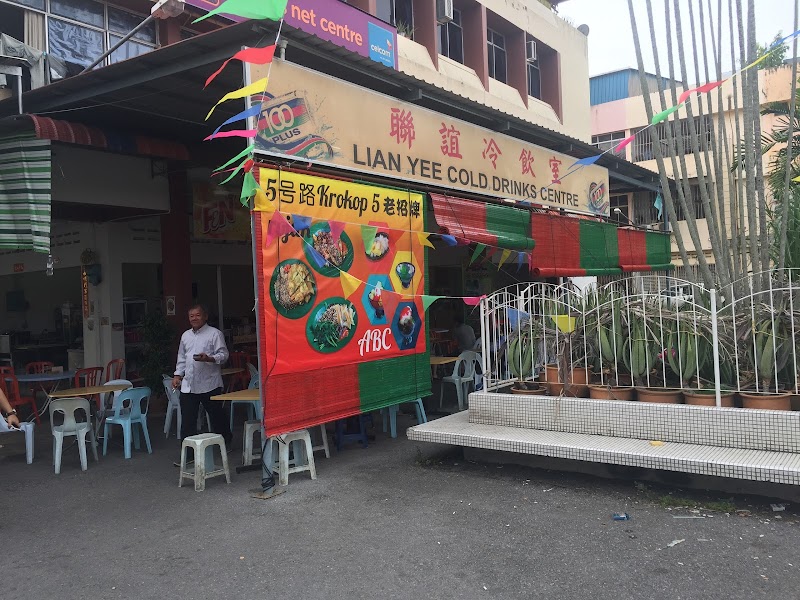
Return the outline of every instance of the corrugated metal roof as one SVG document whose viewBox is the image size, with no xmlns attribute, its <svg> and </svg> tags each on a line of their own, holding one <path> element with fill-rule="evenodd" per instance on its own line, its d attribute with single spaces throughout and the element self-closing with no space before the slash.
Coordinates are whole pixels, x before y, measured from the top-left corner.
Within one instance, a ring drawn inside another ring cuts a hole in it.
<svg viewBox="0 0 800 600">
<path fill-rule="evenodd" d="M 590 105 L 593 106 L 629 97 L 629 82 L 633 69 L 627 69 L 589 78 L 590 80 Z"/>
</svg>

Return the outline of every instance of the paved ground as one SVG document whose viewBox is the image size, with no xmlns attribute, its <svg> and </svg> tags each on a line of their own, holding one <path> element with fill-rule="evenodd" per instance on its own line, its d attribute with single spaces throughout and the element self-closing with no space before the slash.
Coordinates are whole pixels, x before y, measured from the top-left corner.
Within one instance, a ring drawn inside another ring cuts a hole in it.
<svg viewBox="0 0 800 600">
<path fill-rule="evenodd" d="M 293 474 L 287 494 L 270 501 L 251 500 L 245 491 L 259 483 L 257 473 L 235 475 L 231 486 L 216 478 L 202 494 L 177 485 L 177 441 L 158 434 L 160 422 L 152 421 L 154 454 L 137 453 L 127 462 L 118 446 L 81 474 L 75 446 L 67 450 L 61 476 L 52 474 L 49 431 L 40 429 L 35 464 L 25 465 L 22 444 L 9 436 L 0 437 L 0 513 L 2 517 L 2 598 L 16 599 L 71 598 L 202 599 L 263 597 L 318 599 L 438 598 L 613 599 L 788 599 L 800 597 L 800 521 L 790 505 L 784 513 L 773 513 L 764 500 L 732 499 L 737 508 L 750 510 L 749 516 L 673 507 L 681 495 L 704 504 L 717 498 L 598 479 L 523 468 L 467 463 L 455 453 L 427 459 L 431 448 L 379 434 L 366 451 L 352 445 L 330 459 L 317 458 L 318 482 Z M 612 521 L 612 512 L 629 512 L 632 521 Z"/>
</svg>

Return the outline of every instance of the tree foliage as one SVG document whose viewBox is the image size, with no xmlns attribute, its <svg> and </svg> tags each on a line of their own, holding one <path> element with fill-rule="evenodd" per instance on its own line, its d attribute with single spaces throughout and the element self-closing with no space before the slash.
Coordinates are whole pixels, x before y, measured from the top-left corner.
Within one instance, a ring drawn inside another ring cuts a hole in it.
<svg viewBox="0 0 800 600">
<path fill-rule="evenodd" d="M 761 63 L 757 67 L 759 70 L 764 69 L 774 69 L 782 66 L 785 59 L 787 48 L 785 44 L 776 49 L 770 50 L 771 46 L 777 42 L 783 37 L 782 32 L 779 31 L 769 45 L 756 44 L 756 54 L 757 58 L 760 58 L 769 52 L 769 56 Z"/>
</svg>

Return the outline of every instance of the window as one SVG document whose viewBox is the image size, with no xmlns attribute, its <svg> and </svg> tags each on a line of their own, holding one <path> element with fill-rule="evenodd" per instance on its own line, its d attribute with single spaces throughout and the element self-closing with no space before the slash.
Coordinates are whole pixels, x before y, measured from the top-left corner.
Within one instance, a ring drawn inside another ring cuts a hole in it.
<svg viewBox="0 0 800 600">
<path fill-rule="evenodd" d="M 663 215 L 666 215 L 666 207 L 662 206 L 662 216 L 660 219 L 656 205 L 657 194 L 654 192 L 647 192 L 649 193 L 635 194 L 633 204 L 634 216 L 633 220 L 636 225 L 649 225 L 663 221 Z"/>
<path fill-rule="evenodd" d="M 48 47 L 50 53 L 68 62 L 81 66 L 87 66 L 116 44 L 123 36 L 141 23 L 147 16 L 132 13 L 96 0 L 10 0 L 44 12 L 46 20 Z M 106 59 L 107 64 L 149 52 L 158 46 L 157 32 L 155 23 L 152 23 L 141 29 L 127 42 Z"/>
<path fill-rule="evenodd" d="M 541 76 L 538 59 L 528 59 L 527 64 L 528 94 L 530 96 L 538 99 L 542 99 L 541 90 Z"/>
<path fill-rule="evenodd" d="M 657 124 L 654 129 L 657 135 L 661 149 L 662 155 L 666 157 L 692 153 L 692 139 L 688 119 L 679 119 L 681 120 Z M 713 131 L 712 120 L 708 114 L 701 117 L 694 117 L 694 125 L 699 151 L 706 151 L 712 148 L 712 135 Z M 632 161 L 636 162 L 655 159 L 650 133 L 647 133 L 636 137 L 633 143 Z M 638 129 L 634 131 L 638 133 L 642 129 Z M 672 142 L 670 147 L 670 133 Z"/>
<path fill-rule="evenodd" d="M 413 13 L 412 0 L 377 0 L 376 5 L 376 17 L 395 26 L 399 33 L 406 32 L 413 32 Z"/>
<path fill-rule="evenodd" d="M 447 24 L 438 24 L 439 36 L 440 54 L 445 56 L 460 63 L 464 64 L 463 39 L 463 33 L 461 17 L 461 11 L 456 9 L 453 12 L 453 20 Z"/>
<path fill-rule="evenodd" d="M 629 216 L 630 218 L 629 208 L 628 195 L 612 195 L 609 200 L 610 202 L 610 219 L 622 225 L 626 225 L 630 224 Z M 619 209 L 619 213 L 618 211 L 614 209 Z"/>
<path fill-rule="evenodd" d="M 504 36 L 488 28 L 487 33 L 488 63 L 489 77 L 493 78 L 503 83 L 507 83 L 507 77 L 505 41 Z"/>
<path fill-rule="evenodd" d="M 699 220 L 706 218 L 705 209 L 703 205 L 699 183 L 692 183 L 690 186 L 690 194 L 686 201 L 695 218 Z M 675 200 L 676 204 L 676 215 L 678 221 L 685 221 L 686 217 L 676 196 Z M 708 185 L 709 193 L 712 193 L 713 186 L 710 182 Z"/>
<path fill-rule="evenodd" d="M 611 150 L 625 138 L 625 131 L 618 131 L 614 132 L 596 135 L 592 136 L 592 145 L 596 146 L 601 152 L 605 152 Z M 612 152 L 614 155 L 623 156 L 625 155 L 625 149 L 622 149 L 619 153 Z"/>
</svg>

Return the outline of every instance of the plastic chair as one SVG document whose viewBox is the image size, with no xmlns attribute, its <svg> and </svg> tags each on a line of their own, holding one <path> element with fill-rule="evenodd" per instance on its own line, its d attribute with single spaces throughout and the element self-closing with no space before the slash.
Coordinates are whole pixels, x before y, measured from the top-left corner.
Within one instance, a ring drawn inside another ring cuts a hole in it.
<svg viewBox="0 0 800 600">
<path fill-rule="evenodd" d="M 68 398 L 50 401 L 49 410 L 52 434 L 54 438 L 53 457 L 55 473 L 60 475 L 64 437 L 75 436 L 77 440 L 82 470 L 87 471 L 86 438 L 88 434 L 95 462 L 98 460 L 95 435 L 90 423 L 90 402 L 84 398 Z M 55 425 L 54 417 L 57 412 L 63 414 L 63 424 Z M 76 418 L 76 412 L 83 412 L 85 420 L 79 422 Z"/>
<path fill-rule="evenodd" d="M 54 367 L 54 363 L 47 361 L 41 361 L 37 362 L 31 362 L 26 364 L 25 369 L 26 374 L 41 374 L 48 373 L 52 372 L 52 368 Z"/>
<path fill-rule="evenodd" d="M 245 352 L 235 351 L 234 352 L 230 352 L 229 357 L 230 366 L 234 368 L 240 368 L 245 370 L 244 372 L 231 375 L 230 384 L 228 387 L 228 391 L 234 391 L 242 389 L 246 389 L 250 381 L 250 375 L 247 369 L 248 360 L 248 356 Z"/>
<path fill-rule="evenodd" d="M 391 405 L 380 410 L 383 417 L 383 432 L 387 432 L 387 420 L 389 421 L 391 438 L 397 438 L 397 432 L 396 421 L 399 410 L 399 406 L 407 403 L 401 403 L 399 404 Z M 415 409 L 417 422 L 418 424 L 427 423 L 427 418 L 422 400 L 419 398 L 411 402 Z"/>
<path fill-rule="evenodd" d="M 113 359 L 106 364 L 105 373 L 105 381 L 108 383 L 112 381 L 121 379 L 125 368 L 126 363 L 125 359 Z"/>
<path fill-rule="evenodd" d="M 234 410 L 236 405 L 246 405 L 248 413 L 247 420 L 260 420 L 261 409 L 261 405 L 260 401 L 236 400 L 230 400 L 230 428 L 233 432 L 234 420 Z M 251 379 L 247 389 L 258 389 L 258 380 Z"/>
<path fill-rule="evenodd" d="M 18 428 L 9 426 L 7 422 L 0 416 L 0 434 L 20 432 L 24 433 L 26 450 L 26 460 L 27 464 L 31 464 L 33 460 L 34 436 L 34 424 L 27 422 L 21 422 Z"/>
<path fill-rule="evenodd" d="M 118 425 L 122 427 L 123 431 L 124 454 L 126 459 L 131 459 L 131 437 L 133 437 L 135 448 L 139 450 L 140 444 L 138 430 L 133 428 L 137 424 L 141 427 L 148 453 L 153 454 L 147 427 L 147 409 L 151 392 L 149 387 L 127 389 L 114 397 L 114 402 L 111 410 L 113 413 L 106 417 L 104 427 L 103 455 L 107 455 L 107 444 L 110 425 Z M 143 400 L 145 404 L 143 411 L 142 406 Z"/>
<path fill-rule="evenodd" d="M 172 388 L 172 377 L 165 375 L 162 381 L 166 396 L 168 400 L 168 405 L 166 409 L 164 428 L 165 439 L 169 437 L 173 416 L 173 414 L 177 413 L 177 426 L 176 437 L 180 438 L 180 434 L 182 423 L 182 419 L 180 403 L 180 390 Z"/>
<path fill-rule="evenodd" d="M 113 400 L 122 391 L 117 391 L 115 392 L 108 392 L 103 395 L 100 400 L 101 408 L 98 409 L 95 417 L 97 422 L 96 433 L 96 437 L 99 432 L 100 427 L 104 419 L 110 414 L 112 414 Z M 130 388 L 134 387 L 131 381 L 122 379 L 114 379 L 103 384 L 104 386 L 125 384 Z"/>
<path fill-rule="evenodd" d="M 5 394 L 12 408 L 26 406 L 30 406 L 37 424 L 41 424 L 34 395 L 27 396 L 23 396 L 20 391 L 19 383 L 12 367 L 0 367 L 0 386 Z"/>
<path fill-rule="evenodd" d="M 260 387 L 260 378 L 258 369 L 251 363 L 247 362 L 247 367 L 250 377 L 250 385 L 252 385 L 254 380 L 256 384 L 252 387 L 256 388 Z"/>
<path fill-rule="evenodd" d="M 102 367 L 89 367 L 76 370 L 74 378 L 74 387 L 78 388 L 83 387 L 92 387 L 100 385 L 102 381 L 104 370 Z M 100 395 L 96 395 L 92 396 L 92 400 L 96 403 L 98 410 L 102 410 L 102 405 Z"/>
<path fill-rule="evenodd" d="M 459 410 L 463 410 L 465 402 L 465 385 L 474 382 L 474 360 L 472 356 L 478 354 L 471 351 L 465 351 L 460 354 L 455 364 L 451 375 L 443 377 L 440 389 L 440 397 L 439 408 L 443 408 L 444 383 L 451 383 L 455 386 L 457 397 Z"/>
<path fill-rule="evenodd" d="M 466 360 L 471 361 L 472 365 L 471 364 L 472 377 L 470 381 L 465 383 L 465 399 L 467 399 L 470 391 L 475 391 L 477 389 L 477 380 L 481 379 L 482 373 L 482 358 L 480 353 L 476 351 L 464 351 L 461 356 Z"/>
</svg>

